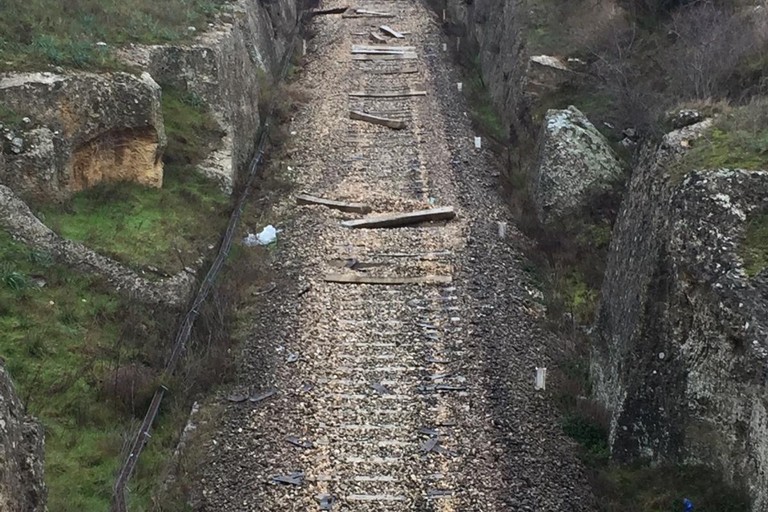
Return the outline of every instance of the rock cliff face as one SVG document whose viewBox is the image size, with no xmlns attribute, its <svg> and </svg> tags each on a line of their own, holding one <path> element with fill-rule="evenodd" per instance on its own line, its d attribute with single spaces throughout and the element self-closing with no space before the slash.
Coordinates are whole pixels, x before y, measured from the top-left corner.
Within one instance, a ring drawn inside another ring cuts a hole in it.
<svg viewBox="0 0 768 512">
<path fill-rule="evenodd" d="M 0 103 L 8 110 L 22 113 L 26 116 L 20 125 L 6 129 L 5 163 L 0 166 L 0 182 L 9 186 L 22 196 L 58 200 L 103 181 L 134 181 L 148 186 L 161 187 L 163 172 L 161 156 L 166 142 L 160 104 L 160 88 L 147 73 L 137 76 L 124 73 L 98 74 L 80 72 L 68 74 L 34 73 L 11 74 L 0 77 Z"/>
<path fill-rule="evenodd" d="M 742 255 L 749 223 L 764 222 L 768 206 L 768 172 L 733 170 L 693 171 L 681 180 L 675 165 L 680 154 L 709 125 L 707 121 L 668 134 L 659 148 L 646 148 L 632 178 L 627 196 L 615 226 L 598 315 L 593 334 L 592 372 L 597 396 L 612 412 L 610 439 L 613 455 L 622 461 L 643 458 L 659 461 L 704 463 L 719 470 L 736 483 L 746 482 L 756 510 L 768 510 L 768 295 L 768 273 L 764 270 L 751 277 L 745 271 Z"/>
<path fill-rule="evenodd" d="M 11 380 L 4 367 L 0 363 L 0 510 L 7 511 L 41 512 L 46 510 L 45 504 L 47 493 L 43 479 L 43 450 L 44 438 L 41 426 L 25 414 L 22 405 L 17 396 Z"/>
<path fill-rule="evenodd" d="M 164 86 L 168 85 L 194 93 L 208 104 L 226 134 L 221 146 L 201 167 L 202 171 L 219 182 L 224 190 L 231 191 L 238 170 L 246 165 L 255 148 L 256 136 L 260 123 L 259 100 L 261 87 L 267 83 L 265 79 L 277 72 L 290 46 L 292 36 L 297 26 L 297 2 L 293 0 L 262 1 L 243 0 L 231 6 L 231 10 L 221 16 L 220 23 L 188 45 L 138 47 L 124 53 L 125 59 L 146 69 L 152 77 Z"/>
<path fill-rule="evenodd" d="M 588 202 L 591 194 L 605 191 L 622 177 L 622 169 L 613 151 L 605 138 L 576 107 L 572 106 L 565 110 L 549 110 L 545 117 L 538 144 L 537 157 L 530 174 L 531 193 L 539 221 L 546 224 L 570 214 Z"/>
<path fill-rule="evenodd" d="M 431 0 L 440 15 L 444 7 L 446 11 L 446 23 L 452 36 L 460 38 L 461 53 L 470 57 L 478 67 L 494 103 L 499 109 L 501 117 L 507 128 L 512 146 L 519 141 L 527 141 L 533 138 L 532 128 L 529 122 L 529 100 L 526 91 L 527 74 L 529 62 L 525 49 L 524 17 L 525 9 L 522 0 L 476 0 L 472 1 L 458 0 Z"/>
</svg>

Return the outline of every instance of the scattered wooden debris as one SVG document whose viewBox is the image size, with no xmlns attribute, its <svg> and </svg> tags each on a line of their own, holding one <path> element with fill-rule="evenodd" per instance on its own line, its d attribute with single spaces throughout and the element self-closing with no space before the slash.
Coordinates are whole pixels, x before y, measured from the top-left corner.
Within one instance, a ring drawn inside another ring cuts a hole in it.
<svg viewBox="0 0 768 512">
<path fill-rule="evenodd" d="M 406 127 L 406 122 L 402 120 L 394 120 L 373 115 L 358 111 L 350 111 L 349 118 L 355 120 L 359 120 L 369 122 L 375 124 L 386 126 L 392 129 L 402 129 Z"/>
<path fill-rule="evenodd" d="M 322 198 L 306 194 L 301 194 L 296 196 L 296 203 L 302 205 L 318 205 L 339 210 L 344 212 L 366 214 L 371 212 L 371 208 L 368 206 L 361 203 L 349 203 Z"/>
<path fill-rule="evenodd" d="M 398 227 L 430 221 L 447 220 L 452 220 L 455 216 L 455 212 L 453 207 L 449 206 L 403 213 L 388 214 L 371 216 L 366 218 L 346 221 L 341 222 L 342 226 L 353 228 L 385 228 Z"/>
<path fill-rule="evenodd" d="M 311 16 L 327 15 L 334 14 L 342 14 L 349 10 L 349 6 L 344 6 L 342 7 L 325 9 L 315 10 L 310 10 L 308 14 Z"/>
<path fill-rule="evenodd" d="M 352 60 L 359 61 L 379 61 L 402 60 L 414 60 L 418 58 L 417 54 L 414 52 L 404 52 L 406 53 L 385 54 L 356 54 L 352 55 Z"/>
<path fill-rule="evenodd" d="M 395 285 L 416 284 L 432 284 L 436 285 L 449 284 L 453 281 L 451 276 L 429 275 L 412 277 L 390 276 L 374 276 L 346 273 L 329 273 L 324 277 L 324 281 L 329 282 L 347 284 Z"/>
<path fill-rule="evenodd" d="M 398 98 L 402 97 L 425 96 L 427 95 L 427 91 L 423 91 L 413 90 L 414 91 L 392 92 L 378 93 L 361 91 L 351 92 L 349 94 L 350 97 L 373 98 Z"/>
<path fill-rule="evenodd" d="M 386 25 L 383 25 L 379 27 L 381 31 L 390 36 L 396 38 L 400 39 L 405 37 L 402 32 L 398 32 Z"/>
<path fill-rule="evenodd" d="M 388 41 L 383 37 L 374 32 L 370 32 L 369 36 L 371 40 L 372 41 L 376 43 L 383 44 L 384 44 Z"/>
</svg>

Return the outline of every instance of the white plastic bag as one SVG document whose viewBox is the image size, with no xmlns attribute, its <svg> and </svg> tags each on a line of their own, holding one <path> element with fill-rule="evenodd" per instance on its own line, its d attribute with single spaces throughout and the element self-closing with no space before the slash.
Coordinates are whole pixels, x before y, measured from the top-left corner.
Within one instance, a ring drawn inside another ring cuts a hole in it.
<svg viewBox="0 0 768 512">
<path fill-rule="evenodd" d="M 266 246 L 276 241 L 278 231 L 273 225 L 267 225 L 261 232 L 256 235 L 249 233 L 243 240 L 243 245 L 250 247 L 257 245 Z"/>
</svg>

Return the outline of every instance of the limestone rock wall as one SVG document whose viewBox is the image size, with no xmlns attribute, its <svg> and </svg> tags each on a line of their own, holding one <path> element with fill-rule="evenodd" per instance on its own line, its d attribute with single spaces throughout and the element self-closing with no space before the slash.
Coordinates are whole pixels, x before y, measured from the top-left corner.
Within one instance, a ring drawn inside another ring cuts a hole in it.
<svg viewBox="0 0 768 512">
<path fill-rule="evenodd" d="M 26 415 L 9 376 L 2 364 L 0 364 L 0 511 L 42 512 L 46 510 L 45 504 L 47 493 L 43 478 L 43 455 L 44 439 L 42 427 L 32 418 Z"/>
<path fill-rule="evenodd" d="M 739 251 L 749 222 L 768 211 L 768 172 L 733 170 L 693 171 L 681 180 L 675 165 L 681 152 L 707 128 L 708 121 L 668 134 L 658 148 L 646 148 L 633 176 L 614 231 L 597 319 L 593 331 L 592 371 L 596 394 L 612 413 L 610 440 L 613 456 L 622 461 L 645 458 L 655 461 L 703 463 L 719 470 L 736 484 L 746 483 L 756 511 L 768 510 L 768 271 L 749 278 Z"/>
<path fill-rule="evenodd" d="M 4 164 L 0 165 L 0 182 L 25 197 L 60 201 L 75 192 L 105 181 L 132 181 L 157 188 L 162 185 L 163 169 L 161 157 L 166 142 L 160 103 L 160 88 L 148 73 L 137 76 L 125 73 L 98 74 L 78 72 L 63 74 L 41 73 L 17 73 L 0 76 L 0 102 L 7 110 L 23 113 L 24 119 L 18 126 L 4 127 L 5 137 L 10 143 L 3 146 Z"/>
</svg>

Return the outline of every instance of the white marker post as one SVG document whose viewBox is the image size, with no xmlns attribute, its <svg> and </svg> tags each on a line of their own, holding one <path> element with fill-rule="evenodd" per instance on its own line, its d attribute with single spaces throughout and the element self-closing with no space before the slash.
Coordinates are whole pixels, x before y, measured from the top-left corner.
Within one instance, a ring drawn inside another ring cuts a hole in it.
<svg viewBox="0 0 768 512">
<path fill-rule="evenodd" d="M 307 52 L 307 41 L 304 39 L 302 39 L 302 55 L 305 56 L 306 56 Z"/>
<path fill-rule="evenodd" d="M 460 44 L 461 38 L 459 37 L 457 37 L 456 44 L 456 51 L 458 52 L 460 49 Z"/>
<path fill-rule="evenodd" d="M 481 137 L 475 137 L 474 140 L 475 148 L 477 149 L 481 149 Z"/>
<path fill-rule="evenodd" d="M 498 237 L 501 239 L 505 239 L 507 234 L 507 222 L 502 221 L 498 221 L 497 225 L 498 229 Z"/>
<path fill-rule="evenodd" d="M 442 21 L 445 22 L 446 20 L 446 11 L 447 10 L 443 9 L 442 14 Z"/>
<path fill-rule="evenodd" d="M 536 367 L 535 390 L 546 390 L 546 379 L 547 369 L 544 367 Z"/>
<path fill-rule="evenodd" d="M 457 89 L 460 93 L 463 89 L 463 84 L 462 82 L 458 82 L 457 85 Z"/>
<path fill-rule="evenodd" d="M 443 43 L 442 46 L 443 52 L 446 52 L 447 50 L 447 43 Z"/>
</svg>

